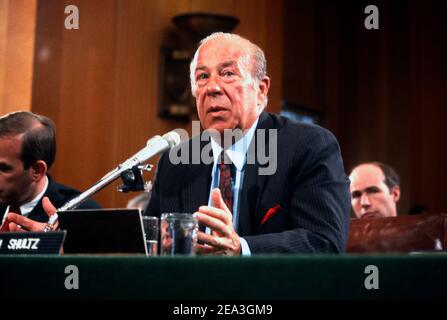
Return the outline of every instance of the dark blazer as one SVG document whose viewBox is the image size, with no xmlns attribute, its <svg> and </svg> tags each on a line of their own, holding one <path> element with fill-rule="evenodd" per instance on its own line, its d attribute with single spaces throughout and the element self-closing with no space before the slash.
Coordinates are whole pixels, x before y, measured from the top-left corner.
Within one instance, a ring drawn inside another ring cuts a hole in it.
<svg viewBox="0 0 447 320">
<path fill-rule="evenodd" d="M 279 116 L 263 112 L 259 119 L 257 129 L 277 129 L 277 171 L 272 175 L 258 175 L 258 169 L 262 166 L 257 159 L 255 164 L 246 164 L 240 198 L 238 234 L 247 241 L 252 253 L 284 253 L 345 252 L 350 216 L 349 181 L 345 173 L 339 146 L 334 136 L 327 130 L 317 126 L 295 122 Z M 146 215 L 159 215 L 164 212 L 196 212 L 199 206 L 208 204 L 212 164 L 171 164 L 167 153 L 161 157 L 153 187 L 150 201 L 145 212 Z M 248 150 L 252 153 L 256 146 L 253 140 Z M 186 142 L 191 152 L 192 139 Z M 202 149 L 209 142 L 205 142 L 200 144 Z"/>
<path fill-rule="evenodd" d="M 67 186 L 60 184 L 56 182 L 48 175 L 49 185 L 43 197 L 48 197 L 54 206 L 58 208 L 62 206 L 67 202 L 81 193 L 81 192 L 77 190 Z M 29 214 L 27 217 L 33 220 L 41 222 L 48 222 L 48 217 L 43 209 L 42 204 L 42 199 L 39 202 Z M 86 201 L 77 208 L 81 209 L 97 209 L 101 208 L 99 204 L 92 200 L 89 199 Z M 0 204 L 0 221 L 2 221 L 7 205 Z"/>
</svg>

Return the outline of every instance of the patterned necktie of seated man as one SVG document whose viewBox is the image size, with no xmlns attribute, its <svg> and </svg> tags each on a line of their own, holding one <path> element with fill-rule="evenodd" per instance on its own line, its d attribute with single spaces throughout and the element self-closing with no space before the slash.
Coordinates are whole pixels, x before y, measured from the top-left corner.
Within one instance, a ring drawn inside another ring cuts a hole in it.
<svg viewBox="0 0 447 320">
<path fill-rule="evenodd" d="M 219 188 L 221 192 L 223 200 L 231 212 L 233 211 L 233 199 L 234 177 L 234 166 L 224 150 L 223 150 L 219 158 L 219 166 L 220 173 L 219 182 Z"/>
<path fill-rule="evenodd" d="M 9 224 L 11 221 L 6 217 L 3 223 L 0 228 L 0 232 L 6 232 L 10 231 L 9 228 Z M 9 207 L 8 215 L 11 212 L 21 215 L 21 212 L 20 207 Z"/>
</svg>

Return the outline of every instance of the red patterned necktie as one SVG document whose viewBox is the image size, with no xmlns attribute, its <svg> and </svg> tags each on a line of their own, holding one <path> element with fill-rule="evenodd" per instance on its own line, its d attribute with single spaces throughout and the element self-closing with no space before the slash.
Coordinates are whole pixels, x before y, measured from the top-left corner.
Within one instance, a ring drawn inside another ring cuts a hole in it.
<svg viewBox="0 0 447 320">
<path fill-rule="evenodd" d="M 0 228 L 0 232 L 6 232 L 10 231 L 9 228 L 9 224 L 11 221 L 6 217 L 3 223 Z M 10 207 L 8 213 L 8 214 L 11 212 L 21 215 L 21 212 L 20 207 Z"/>
<path fill-rule="evenodd" d="M 223 150 L 219 158 L 219 164 L 218 164 L 220 172 L 219 183 L 219 188 L 221 192 L 224 201 L 230 211 L 233 211 L 233 185 L 234 185 L 233 181 L 232 168 L 234 167 L 231 163 L 231 161 L 226 154 L 224 150 Z"/>
</svg>

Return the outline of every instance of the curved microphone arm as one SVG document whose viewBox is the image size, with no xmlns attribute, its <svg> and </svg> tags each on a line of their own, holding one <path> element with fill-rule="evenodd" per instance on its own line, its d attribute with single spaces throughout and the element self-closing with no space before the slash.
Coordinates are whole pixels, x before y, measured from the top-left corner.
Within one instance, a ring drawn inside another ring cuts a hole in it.
<svg viewBox="0 0 447 320">
<path fill-rule="evenodd" d="M 111 183 L 115 180 L 120 177 L 121 173 L 130 169 L 123 166 L 119 166 L 97 182 L 91 187 L 76 197 L 69 201 L 56 211 L 66 211 L 75 209 L 90 197 Z"/>
<path fill-rule="evenodd" d="M 162 136 L 156 136 L 147 141 L 147 146 L 114 169 L 108 173 L 91 187 L 59 208 L 57 211 L 66 211 L 75 209 L 91 196 L 93 195 L 120 177 L 123 172 L 130 170 L 134 167 L 140 165 L 159 153 L 163 152 L 176 146 L 180 143 L 180 136 L 174 130 Z M 43 232 L 51 231 L 58 218 L 57 212 L 49 218 Z"/>
<path fill-rule="evenodd" d="M 129 169 L 122 166 L 118 167 L 110 172 L 91 187 L 71 200 L 66 203 L 61 207 L 57 209 L 57 212 L 62 211 L 66 211 L 75 209 L 90 197 L 111 183 L 119 177 L 122 172 L 123 172 Z M 52 230 L 53 225 L 57 222 L 58 218 L 58 214 L 54 213 L 49 219 L 44 229 L 44 232 L 48 232 Z"/>
<path fill-rule="evenodd" d="M 61 211 L 65 211 L 74 210 L 90 197 L 95 194 L 120 177 L 121 173 L 122 173 L 130 169 L 126 167 L 121 164 L 118 168 L 114 169 L 88 189 L 63 205 L 63 206 L 57 209 L 57 212 Z M 57 222 L 58 218 L 58 214 L 54 213 L 49 219 L 44 229 L 44 232 L 48 232 L 52 230 L 53 225 Z"/>
</svg>

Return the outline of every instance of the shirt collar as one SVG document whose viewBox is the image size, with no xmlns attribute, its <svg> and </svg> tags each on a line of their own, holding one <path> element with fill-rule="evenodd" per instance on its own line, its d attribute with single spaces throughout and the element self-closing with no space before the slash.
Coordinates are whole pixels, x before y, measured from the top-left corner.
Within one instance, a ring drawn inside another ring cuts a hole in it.
<svg viewBox="0 0 447 320">
<path fill-rule="evenodd" d="M 244 136 L 226 150 L 227 155 L 235 166 L 238 171 L 242 171 L 243 167 L 245 163 L 246 155 L 247 152 L 257 126 L 259 118 L 258 118 L 249 129 L 245 132 Z M 213 153 L 214 163 L 218 163 L 218 158 L 221 153 L 223 149 L 211 136 L 211 144 Z"/>
</svg>

